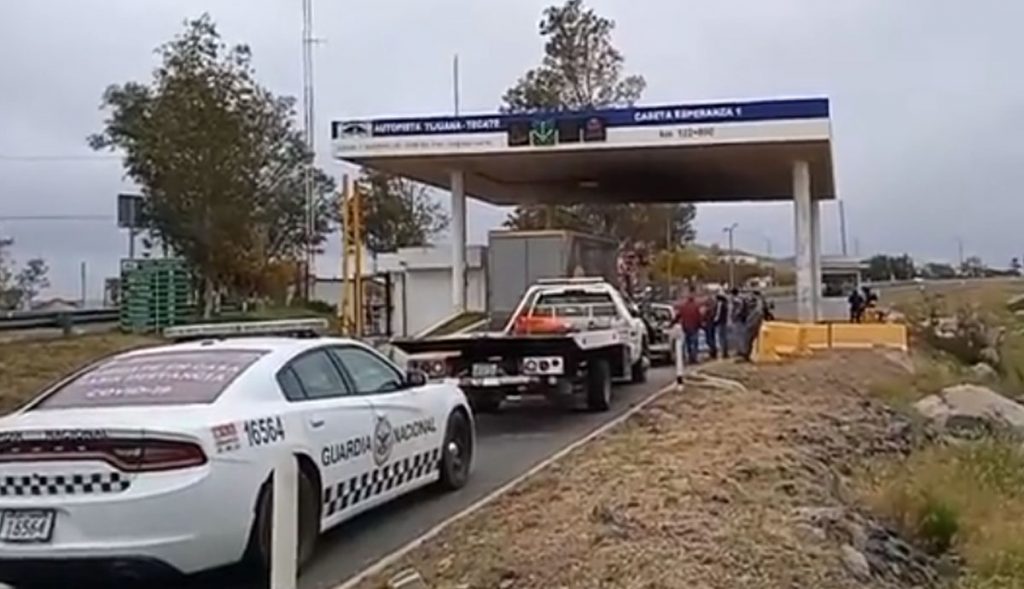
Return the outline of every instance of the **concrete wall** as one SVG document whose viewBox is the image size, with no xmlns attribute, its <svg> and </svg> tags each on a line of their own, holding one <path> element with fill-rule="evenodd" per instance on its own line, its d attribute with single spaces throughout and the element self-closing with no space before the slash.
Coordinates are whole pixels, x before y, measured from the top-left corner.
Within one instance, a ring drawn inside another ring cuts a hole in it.
<svg viewBox="0 0 1024 589">
<path fill-rule="evenodd" d="M 849 308 L 847 300 L 843 298 L 822 297 L 820 301 L 821 307 L 821 321 L 839 321 L 849 319 Z M 797 321 L 798 317 L 796 299 L 790 294 L 789 296 L 767 297 L 775 304 L 775 317 L 781 321 Z"/>
<path fill-rule="evenodd" d="M 400 249 L 396 252 L 377 255 L 376 261 L 366 260 L 364 267 L 367 277 L 375 266 L 378 274 L 390 274 L 392 283 L 392 306 L 391 330 L 396 337 L 411 336 L 450 317 L 453 311 L 451 272 L 451 249 L 449 245 L 432 246 Z M 466 253 L 467 309 L 471 311 L 482 311 L 486 309 L 487 285 L 486 264 L 486 247 L 477 245 L 468 246 Z M 315 283 L 313 298 L 335 305 L 339 302 L 343 282 L 336 278 L 321 278 Z"/>
<path fill-rule="evenodd" d="M 417 270 L 409 269 L 403 274 L 396 273 L 393 277 L 394 291 L 393 295 L 394 313 L 392 320 L 392 327 L 396 336 L 412 336 L 450 317 L 452 313 L 452 288 L 450 268 L 430 268 Z M 486 304 L 486 276 L 482 267 L 467 268 L 466 276 L 467 284 L 467 311 L 484 311 Z"/>
</svg>

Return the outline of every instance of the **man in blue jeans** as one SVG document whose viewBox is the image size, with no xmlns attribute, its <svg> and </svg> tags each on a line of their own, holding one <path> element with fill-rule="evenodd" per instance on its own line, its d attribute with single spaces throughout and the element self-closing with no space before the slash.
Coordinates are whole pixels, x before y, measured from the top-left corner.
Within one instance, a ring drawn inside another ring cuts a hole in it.
<svg viewBox="0 0 1024 589">
<path fill-rule="evenodd" d="M 676 321 L 682 326 L 687 363 L 692 365 L 698 363 L 698 354 L 699 334 L 703 323 L 702 310 L 691 289 L 682 303 L 677 306 L 676 315 Z"/>
<path fill-rule="evenodd" d="M 729 319 L 729 301 L 722 289 L 717 289 L 707 304 L 707 312 L 705 318 L 705 334 L 711 357 L 716 358 L 721 354 L 721 358 L 728 358 L 730 345 L 728 329 Z"/>
</svg>

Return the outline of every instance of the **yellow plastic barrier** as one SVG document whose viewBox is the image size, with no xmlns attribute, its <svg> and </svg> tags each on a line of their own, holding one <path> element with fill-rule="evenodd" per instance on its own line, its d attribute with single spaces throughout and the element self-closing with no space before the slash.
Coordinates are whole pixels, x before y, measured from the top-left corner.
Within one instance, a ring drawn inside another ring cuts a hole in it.
<svg viewBox="0 0 1024 589">
<path fill-rule="evenodd" d="M 878 347 L 896 348 L 904 351 L 908 349 L 907 331 L 905 325 L 880 323 L 860 324 L 834 324 L 832 328 L 831 347 L 835 349 L 848 349 Z"/>
<path fill-rule="evenodd" d="M 831 326 L 819 324 L 809 324 L 805 325 L 801 325 L 802 349 L 810 351 L 830 349 L 831 343 Z"/>
<path fill-rule="evenodd" d="M 760 362 L 778 362 L 782 357 L 804 355 L 817 350 L 838 349 L 857 349 L 877 347 L 897 348 L 904 351 L 908 349 L 907 331 L 905 325 L 884 323 L 858 324 L 843 323 L 821 324 L 803 324 L 784 322 L 766 322 L 762 324 L 755 348 L 755 361 Z"/>
<path fill-rule="evenodd" d="M 795 355 L 801 353 L 801 325 L 796 323 L 782 322 L 764 322 L 761 327 L 757 345 L 759 357 L 770 358 Z"/>
</svg>

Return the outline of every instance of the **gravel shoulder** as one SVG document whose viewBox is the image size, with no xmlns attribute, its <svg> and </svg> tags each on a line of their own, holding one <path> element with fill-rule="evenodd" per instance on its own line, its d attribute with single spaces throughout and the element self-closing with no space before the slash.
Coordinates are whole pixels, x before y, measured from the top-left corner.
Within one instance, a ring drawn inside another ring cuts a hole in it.
<svg viewBox="0 0 1024 589">
<path fill-rule="evenodd" d="M 702 373 L 731 380 L 697 376 L 683 393 L 669 393 L 596 442 L 588 444 L 473 515 L 458 522 L 378 578 L 365 580 L 361 589 L 386 587 L 388 578 L 405 569 L 414 568 L 432 588 L 486 589 L 776 587 L 862 587 L 869 577 L 874 586 L 904 586 L 899 573 L 874 575 L 879 563 L 863 558 L 864 542 L 856 543 L 857 527 L 832 530 L 852 504 L 847 481 L 858 462 L 874 456 L 907 452 L 907 435 L 895 414 L 869 396 L 873 385 L 904 374 L 904 365 L 882 354 L 867 352 L 815 357 L 788 364 L 765 366 L 723 364 L 705 368 Z"/>
</svg>

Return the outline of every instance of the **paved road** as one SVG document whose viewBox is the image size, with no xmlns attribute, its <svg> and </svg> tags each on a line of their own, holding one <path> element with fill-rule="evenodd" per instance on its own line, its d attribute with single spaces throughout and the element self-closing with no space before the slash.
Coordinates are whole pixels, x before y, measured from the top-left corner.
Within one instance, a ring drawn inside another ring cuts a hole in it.
<svg viewBox="0 0 1024 589">
<path fill-rule="evenodd" d="M 508 407 L 499 414 L 481 416 L 478 423 L 478 441 L 474 475 L 469 484 L 456 493 L 441 493 L 428 488 L 343 524 L 322 538 L 315 559 L 300 579 L 299 589 L 331 589 L 361 570 L 527 470 L 544 459 L 624 412 L 674 380 L 674 374 L 670 368 L 652 369 L 648 384 L 617 387 L 613 409 L 607 413 L 567 412 L 543 405 Z M 257 589 L 253 582 L 240 580 L 233 572 L 220 572 L 191 580 L 187 584 L 175 583 L 172 589 Z M 104 589 L 142 589 L 120 583 L 114 588 L 105 583 Z"/>
</svg>

